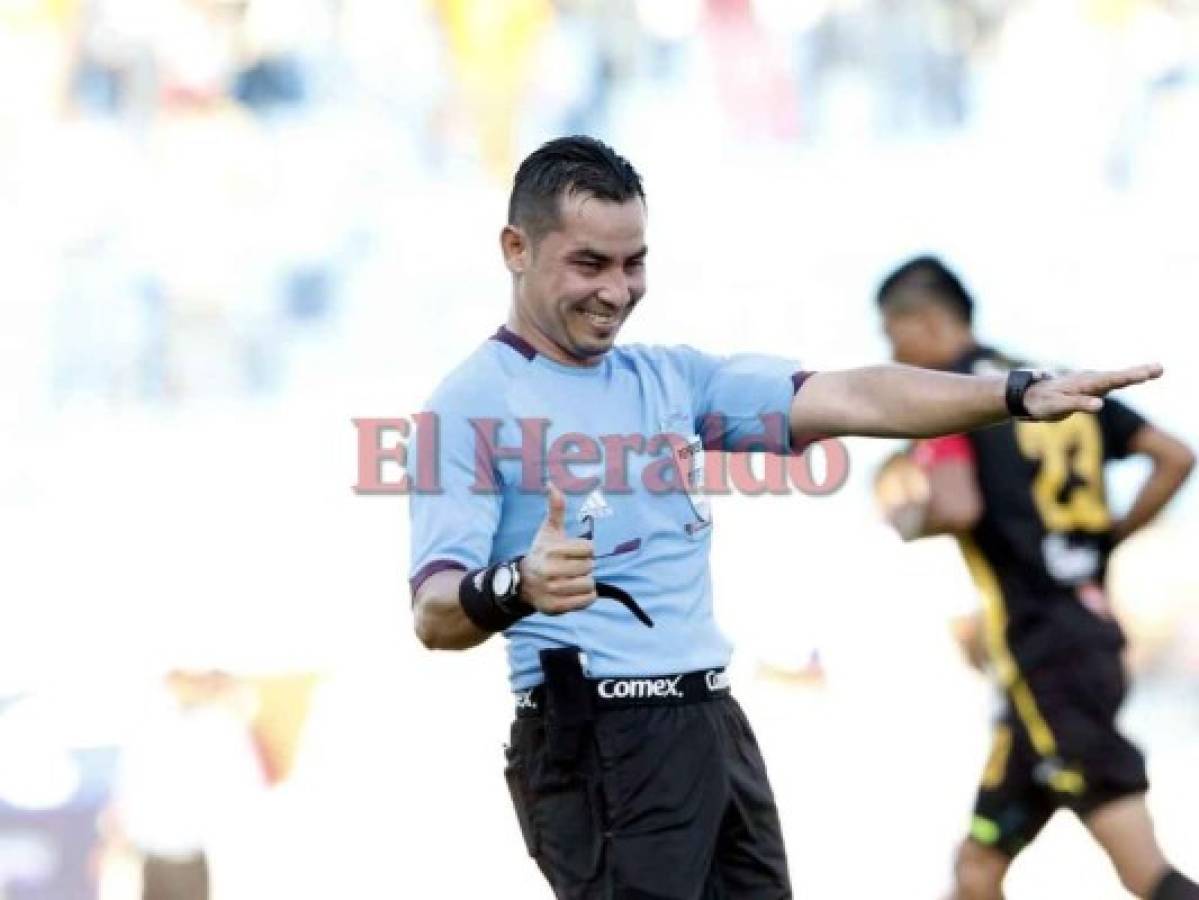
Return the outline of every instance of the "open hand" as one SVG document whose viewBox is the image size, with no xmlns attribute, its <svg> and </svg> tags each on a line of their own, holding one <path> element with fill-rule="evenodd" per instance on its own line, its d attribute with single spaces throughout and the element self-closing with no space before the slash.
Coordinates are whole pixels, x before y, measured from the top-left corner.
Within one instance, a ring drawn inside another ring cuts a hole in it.
<svg viewBox="0 0 1199 900">
<path fill-rule="evenodd" d="M 1025 393 L 1024 402 L 1031 418 L 1038 421 L 1058 421 L 1076 412 L 1098 412 L 1103 406 L 1102 398 L 1111 391 L 1156 379 L 1163 374 L 1163 367 L 1157 363 L 1137 366 L 1120 370 L 1101 372 L 1083 372 L 1056 376 L 1032 384 Z"/>
</svg>

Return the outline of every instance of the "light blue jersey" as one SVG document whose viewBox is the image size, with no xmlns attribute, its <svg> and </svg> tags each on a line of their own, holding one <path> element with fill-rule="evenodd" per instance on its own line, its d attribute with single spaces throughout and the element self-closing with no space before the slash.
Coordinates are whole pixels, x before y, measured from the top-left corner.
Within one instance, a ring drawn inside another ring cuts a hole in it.
<svg viewBox="0 0 1199 900">
<path fill-rule="evenodd" d="M 756 355 L 716 357 L 687 347 L 617 346 L 595 367 L 566 367 L 538 354 L 522 339 L 503 328 L 462 363 L 437 388 L 409 450 L 409 471 L 418 483 L 410 497 L 412 590 L 432 573 L 446 569 L 473 570 L 526 553 L 547 512 L 545 483 L 552 479 L 566 495 L 566 531 L 572 536 L 593 535 L 596 557 L 595 578 L 628 592 L 654 621 L 648 628 L 621 604 L 603 597 L 586 609 L 558 616 L 530 615 L 506 630 L 512 688 L 520 691 L 540 683 L 539 650 L 570 645 L 582 649 L 590 677 L 652 676 L 726 666 L 732 647 L 714 622 L 709 562 L 712 516 L 700 491 L 705 450 L 750 449 L 789 452 L 787 416 L 800 376 L 795 361 Z"/>
</svg>

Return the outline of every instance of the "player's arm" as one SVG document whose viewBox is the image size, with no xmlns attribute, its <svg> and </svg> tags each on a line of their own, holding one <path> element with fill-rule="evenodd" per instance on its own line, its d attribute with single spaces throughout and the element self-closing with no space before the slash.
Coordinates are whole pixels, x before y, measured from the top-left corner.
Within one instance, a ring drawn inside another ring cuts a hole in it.
<svg viewBox="0 0 1199 900">
<path fill-rule="evenodd" d="M 985 638 L 985 627 L 982 614 L 979 610 L 970 613 L 958 615 L 952 618 L 950 622 L 951 633 L 967 664 L 979 672 L 986 672 L 989 656 Z"/>
<path fill-rule="evenodd" d="M 969 431 L 1008 419 L 1007 377 L 951 374 L 902 365 L 885 365 L 857 369 L 812 374 L 795 394 L 790 407 L 789 424 L 793 439 L 798 443 L 812 434 L 832 436 L 925 437 Z M 1030 419 L 1056 421 L 1078 411 L 1097 412 L 1102 406 L 1102 397 L 1111 391 L 1156 378 L 1163 372 L 1159 365 L 1145 365 L 1118 371 L 1071 374 L 1047 378 L 1029 386 L 1022 397 Z"/>
<path fill-rule="evenodd" d="M 1128 513 L 1113 526 L 1112 535 L 1116 543 L 1121 542 L 1151 522 L 1179 490 L 1194 469 L 1196 457 L 1194 453 L 1183 441 L 1146 422 L 1134 432 L 1127 444 L 1128 454 L 1145 454 L 1152 462 L 1151 474 L 1138 493 Z"/>
<path fill-rule="evenodd" d="M 497 604 L 494 591 L 488 592 L 495 567 L 465 573 L 459 570 L 440 571 L 426 578 L 416 591 L 414 598 L 414 628 L 419 639 L 429 649 L 464 650 L 481 644 L 497 631 L 534 612 L 557 615 L 588 607 L 597 598 L 594 577 L 594 546 L 591 540 L 569 537 L 565 531 L 565 498 L 557 488 L 550 484 L 546 515 L 527 553 L 519 558 L 517 565 L 516 598 Z M 475 586 L 475 575 L 484 573 Z"/>
<path fill-rule="evenodd" d="M 922 536 L 965 533 L 970 531 L 982 516 L 984 500 L 978 487 L 973 462 L 961 460 L 951 460 L 935 465 L 927 474 L 930 484 L 930 497 Z"/>
<path fill-rule="evenodd" d="M 921 443 L 912 453 L 896 454 L 880 468 L 875 484 L 876 501 L 886 520 L 905 541 L 937 535 L 967 533 L 974 527 L 983 513 L 983 498 L 977 483 L 973 454 L 967 439 L 961 435 L 953 435 Z"/>
<path fill-rule="evenodd" d="M 415 634 L 427 649 L 458 650 L 469 649 L 486 641 L 494 633 L 482 630 L 468 618 L 460 602 L 459 594 L 465 573 L 459 570 L 447 570 L 429 576 L 420 587 L 413 598 L 413 617 Z"/>
</svg>

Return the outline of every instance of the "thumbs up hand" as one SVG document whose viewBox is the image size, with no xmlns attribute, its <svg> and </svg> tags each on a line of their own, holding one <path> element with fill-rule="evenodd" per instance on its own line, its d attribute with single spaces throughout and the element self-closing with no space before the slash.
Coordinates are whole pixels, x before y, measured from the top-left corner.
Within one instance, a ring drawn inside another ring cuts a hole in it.
<svg viewBox="0 0 1199 900">
<path fill-rule="evenodd" d="M 597 599 L 594 577 L 594 546 L 591 540 L 567 536 L 565 529 L 565 496 L 551 483 L 548 487 L 546 515 L 529 550 L 520 563 L 520 598 L 545 614 L 556 615 L 584 608 Z"/>
</svg>

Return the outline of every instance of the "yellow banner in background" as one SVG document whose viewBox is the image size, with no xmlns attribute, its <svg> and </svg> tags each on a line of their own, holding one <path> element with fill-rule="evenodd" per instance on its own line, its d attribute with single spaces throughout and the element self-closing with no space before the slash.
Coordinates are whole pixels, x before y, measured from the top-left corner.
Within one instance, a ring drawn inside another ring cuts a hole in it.
<svg viewBox="0 0 1199 900">
<path fill-rule="evenodd" d="M 549 0 L 512 0 L 500 4 L 490 0 L 438 0 L 437 5 L 465 106 L 469 109 L 477 126 L 482 156 L 489 171 L 499 177 L 507 177 L 511 168 L 513 133 L 531 57 L 554 14 Z"/>
<path fill-rule="evenodd" d="M 277 784 L 287 779 L 293 770 L 303 736 L 310 709 L 312 696 L 319 679 L 315 673 L 294 674 L 250 678 L 247 682 L 257 695 L 258 705 L 250 724 L 252 736 L 261 756 L 268 784 Z"/>
</svg>

